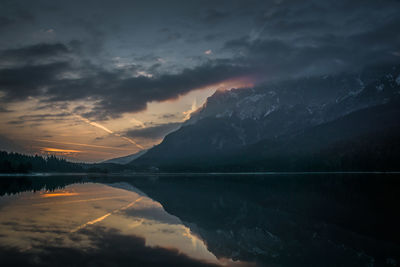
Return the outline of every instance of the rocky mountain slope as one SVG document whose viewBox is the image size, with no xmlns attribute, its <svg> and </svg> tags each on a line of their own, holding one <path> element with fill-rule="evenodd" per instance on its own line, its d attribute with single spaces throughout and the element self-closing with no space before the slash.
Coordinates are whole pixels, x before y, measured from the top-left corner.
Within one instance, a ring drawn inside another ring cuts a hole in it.
<svg viewBox="0 0 400 267">
<path fill-rule="evenodd" d="M 388 140 L 396 139 L 399 127 L 400 71 L 400 66 L 377 66 L 354 74 L 340 74 L 333 76 L 325 76 L 311 77 L 271 84 L 250 89 L 234 89 L 227 91 L 218 91 L 178 130 L 166 136 L 163 142 L 132 163 L 137 168 L 155 168 L 168 171 L 183 171 L 192 170 L 196 171 L 217 170 L 221 171 L 238 170 L 284 170 L 343 169 L 343 164 L 331 163 L 337 161 L 343 162 L 341 156 L 351 154 L 352 162 L 359 156 L 357 151 L 349 152 L 349 145 L 359 143 L 357 149 L 367 149 L 372 156 L 375 149 L 387 154 Z M 342 151 L 335 151 L 336 145 L 341 146 Z M 398 153 L 392 151 L 390 157 L 394 157 Z M 318 162 L 314 162 L 317 156 L 322 157 Z M 363 166 L 352 166 L 358 170 Z M 379 147 L 371 147 L 374 143 Z M 389 166 L 379 166 L 385 169 Z"/>
<path fill-rule="evenodd" d="M 126 164 L 138 158 L 143 155 L 148 151 L 146 150 L 142 150 L 140 151 L 126 156 L 115 158 L 110 159 L 102 162 L 103 163 L 107 163 L 122 164 Z"/>
</svg>

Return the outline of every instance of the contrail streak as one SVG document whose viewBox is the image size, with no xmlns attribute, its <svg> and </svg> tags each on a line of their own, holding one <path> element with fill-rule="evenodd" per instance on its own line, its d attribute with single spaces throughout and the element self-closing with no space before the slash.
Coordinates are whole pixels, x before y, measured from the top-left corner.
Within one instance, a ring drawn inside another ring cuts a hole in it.
<svg viewBox="0 0 400 267">
<path fill-rule="evenodd" d="M 103 200 L 117 199 L 121 199 L 120 195 L 115 197 L 105 197 L 99 198 L 87 199 L 79 200 L 63 201 L 49 202 L 34 204 L 31 205 L 34 206 L 40 206 L 51 205 L 58 204 L 56 205 L 63 204 L 80 203 L 85 202 L 89 202 Z"/>
<path fill-rule="evenodd" d="M 72 233 L 76 232 L 81 229 L 84 228 L 89 225 L 92 225 L 101 221 L 102 221 L 111 215 L 127 209 L 143 199 L 143 197 L 139 197 L 139 198 L 127 205 L 121 208 L 113 210 L 113 211 L 106 214 L 100 217 L 93 220 L 91 220 L 77 227 L 70 231 Z"/>
<path fill-rule="evenodd" d="M 51 143 L 64 144 L 69 145 L 73 145 L 89 147 L 100 148 L 114 149 L 116 150 L 131 151 L 131 149 L 127 149 L 115 147 L 106 146 L 96 145 L 84 144 L 80 143 L 66 142 L 61 142 L 49 140 L 41 139 L 35 139 L 34 141 L 46 142 Z"/>
<path fill-rule="evenodd" d="M 91 121 L 78 115 L 75 115 L 75 118 L 76 117 L 82 121 L 89 124 L 93 126 L 101 129 L 107 132 L 108 133 L 121 138 L 133 144 L 137 147 L 141 149 L 144 149 L 144 147 L 139 144 L 132 139 L 121 135 L 117 133 L 115 133 L 106 127 L 98 123 L 94 122 Z"/>
<path fill-rule="evenodd" d="M 93 122 L 87 119 L 82 117 L 83 116 L 75 115 L 76 117 L 85 122 L 91 125 L 101 129 L 111 134 L 114 134 L 114 132 L 104 126 L 99 124 L 95 122 Z"/>
</svg>

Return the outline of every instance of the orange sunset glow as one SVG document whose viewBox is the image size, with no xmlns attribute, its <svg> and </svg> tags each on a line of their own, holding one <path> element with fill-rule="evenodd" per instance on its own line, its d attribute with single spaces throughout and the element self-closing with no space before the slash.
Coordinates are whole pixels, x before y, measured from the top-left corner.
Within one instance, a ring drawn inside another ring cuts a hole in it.
<svg viewBox="0 0 400 267">
<path fill-rule="evenodd" d="M 74 0 L 62 1 L 40 0 L 0 0 L 0 267 L 18 266 L 29 267 L 107 267 L 195 267 L 400 266 L 400 216 L 398 212 L 400 191 L 400 0 L 167 0 Z"/>
<path fill-rule="evenodd" d="M 126 136 L 125 132 L 129 129 L 143 129 L 167 123 L 181 123 L 189 119 L 191 114 L 203 105 L 208 97 L 218 90 L 228 90 L 232 88 L 248 88 L 254 85 L 251 77 L 239 77 L 225 80 L 214 84 L 195 89 L 176 98 L 162 101 L 154 101 L 147 104 L 146 110 L 134 113 L 127 113 L 118 118 L 102 121 L 90 120 L 74 113 L 71 109 L 59 109 L 63 116 L 62 120 L 56 116 L 44 117 L 46 124 L 33 124 L 27 121 L 15 125 L 7 123 L 11 120 L 18 120 L 25 111 L 31 109 L 38 100 L 33 98 L 22 105 L 16 105 L 12 107 L 14 111 L 9 117 L 0 117 L 0 124 L 5 134 L 21 145 L 21 149 L 32 154 L 57 155 L 74 161 L 97 162 L 112 158 L 128 155 L 153 146 L 161 142 L 163 138 L 159 139 L 134 138 Z M 31 113 L 31 118 L 42 117 L 44 113 L 53 112 L 50 110 L 43 109 Z M 168 118 L 163 117 L 165 113 L 175 115 Z"/>
</svg>

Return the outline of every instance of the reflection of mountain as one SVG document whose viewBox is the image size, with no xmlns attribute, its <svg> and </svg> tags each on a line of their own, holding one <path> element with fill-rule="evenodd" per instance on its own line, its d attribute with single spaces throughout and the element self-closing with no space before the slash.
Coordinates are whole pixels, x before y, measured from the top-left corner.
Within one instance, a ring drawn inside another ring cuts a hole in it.
<svg viewBox="0 0 400 267">
<path fill-rule="evenodd" d="M 372 175 L 301 175 L 289 176 L 282 175 L 278 176 L 213 176 L 203 177 L 167 176 L 129 179 L 124 180 L 143 191 L 152 198 L 161 203 L 167 212 L 177 216 L 206 241 L 209 250 L 219 257 L 230 257 L 242 260 L 252 260 L 257 259 L 267 264 L 275 264 L 279 266 L 367 266 L 372 263 L 380 266 L 390 262 L 400 262 L 400 233 L 397 229 L 400 224 L 400 216 L 396 213 L 399 196 L 400 181 L 393 175 L 376 176 Z"/>
<path fill-rule="evenodd" d="M 130 191 L 117 189 L 112 187 L 96 183 L 75 184 L 53 192 L 42 190 L 36 194 L 29 192 L 10 197 L 0 197 L 0 252 L 1 266 L 175 266 L 221 266 L 215 256 L 208 251 L 203 241 L 191 234 L 189 229 L 182 224 L 178 218 L 165 212 L 161 205 L 149 198 Z M 25 182 L 32 181 L 32 190 L 39 189 L 38 185 L 42 185 L 47 189 L 54 189 L 58 187 L 56 183 L 60 177 L 48 177 L 44 180 L 39 177 L 26 177 Z M 71 176 L 59 183 L 59 187 L 75 180 Z M 35 184 L 36 178 L 43 181 Z"/>
<path fill-rule="evenodd" d="M 155 167 L 165 171 L 193 171 L 290 170 L 383 170 L 398 169 L 396 159 L 400 152 L 399 134 L 400 130 L 400 97 L 400 67 L 384 67 L 374 68 L 355 75 L 343 74 L 331 76 L 306 78 L 253 89 L 241 89 L 215 93 L 197 113 L 177 131 L 168 135 L 161 144 L 148 151 L 149 152 L 131 163 L 138 168 L 148 168 Z"/>
<path fill-rule="evenodd" d="M 161 204 L 166 212 L 177 217 L 206 242 L 209 251 L 219 257 L 239 259 L 243 261 L 262 261 L 265 265 L 290 266 L 368 266 L 372 264 L 379 266 L 400 262 L 400 240 L 398 204 L 400 200 L 400 181 L 397 175 L 352 174 L 342 175 L 299 175 L 254 175 L 166 176 L 128 176 L 118 177 L 96 176 L 89 178 L 61 176 L 37 177 L 2 177 L 0 183 L 1 195 L 6 194 L 44 189 L 53 190 L 76 182 L 93 182 L 106 183 L 122 189 L 142 192 Z M 173 223 L 175 219 L 171 215 L 167 220 L 163 217 L 162 221 Z M 134 214 L 125 215 L 150 215 L 139 210 Z M 153 212 L 150 217 L 160 219 L 160 215 Z"/>
</svg>

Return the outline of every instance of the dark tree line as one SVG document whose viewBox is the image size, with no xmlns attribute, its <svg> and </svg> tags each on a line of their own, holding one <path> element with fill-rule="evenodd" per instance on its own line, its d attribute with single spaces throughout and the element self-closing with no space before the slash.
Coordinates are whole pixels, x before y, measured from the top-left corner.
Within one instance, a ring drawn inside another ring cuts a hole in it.
<svg viewBox="0 0 400 267">
<path fill-rule="evenodd" d="M 9 153 L 4 151 L 0 151 L 0 173 L 18 173 L 41 172 L 75 172 L 84 171 L 83 166 L 80 164 L 69 162 L 64 159 L 56 157 L 52 155 L 47 157 L 43 157 L 38 155 L 33 156 L 16 153 Z"/>
<path fill-rule="evenodd" d="M 75 183 L 83 183 L 89 181 L 87 177 L 83 176 L 73 176 L 61 175 L 59 176 L 37 176 L 33 177 L 27 176 L 18 177 L 20 176 L 6 177 L 1 177 L 0 182 L 0 196 L 17 194 L 23 192 L 35 192 L 43 190 L 52 191 L 62 189 L 66 186 Z"/>
</svg>

